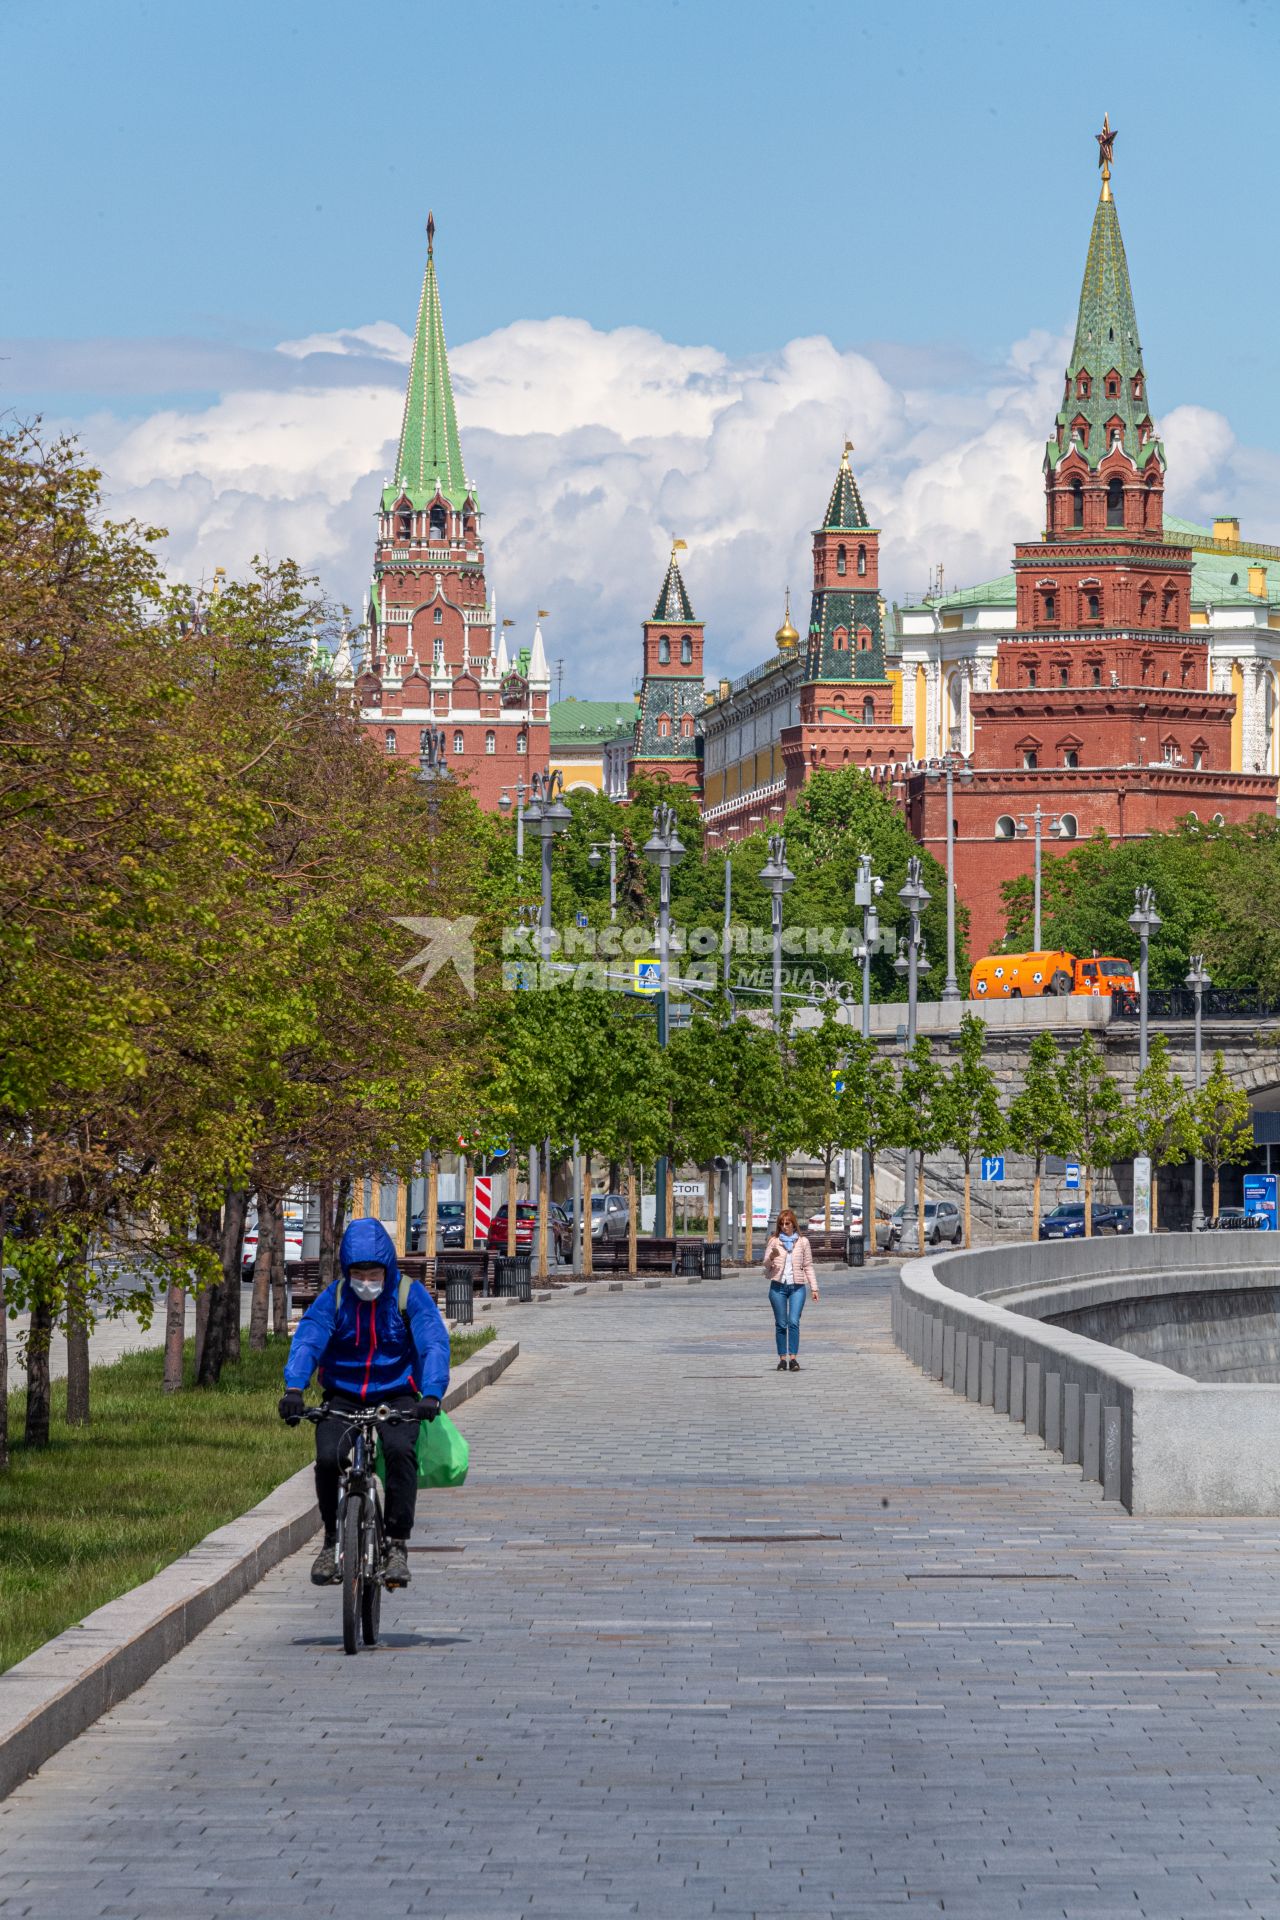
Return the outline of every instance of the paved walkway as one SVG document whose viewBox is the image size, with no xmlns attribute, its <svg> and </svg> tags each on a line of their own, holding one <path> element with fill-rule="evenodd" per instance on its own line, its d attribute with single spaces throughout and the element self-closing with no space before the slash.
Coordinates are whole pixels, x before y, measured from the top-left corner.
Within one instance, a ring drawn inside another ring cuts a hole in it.
<svg viewBox="0 0 1280 1920">
<path fill-rule="evenodd" d="M 890 1346 L 882 1278 L 836 1279 L 805 1315 L 802 1375 L 775 1375 L 764 1291 L 756 1281 L 570 1301 L 512 1315 L 525 1353 L 464 1415 L 475 1464 L 466 1489 L 425 1498 L 412 1589 L 386 1605 L 387 1646 L 351 1661 L 339 1649 L 336 1593 L 311 1589 L 302 1555 L 283 1567 L 0 1808 L 0 1914 L 57 1917 L 353 1916 L 522 1920 L 526 1916 L 863 1916 L 892 1908 L 973 1918 L 1280 1915 L 1280 1559 L 1273 1522 L 1166 1523 L 1129 1519 L 1008 1424 L 922 1380 Z"/>
</svg>

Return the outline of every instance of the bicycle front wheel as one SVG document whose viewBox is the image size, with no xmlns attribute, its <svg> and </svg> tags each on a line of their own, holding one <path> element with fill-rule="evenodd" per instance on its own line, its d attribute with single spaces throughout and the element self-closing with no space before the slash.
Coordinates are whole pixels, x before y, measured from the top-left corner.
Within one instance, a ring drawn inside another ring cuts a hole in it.
<svg viewBox="0 0 1280 1920">
<path fill-rule="evenodd" d="M 363 1504 L 359 1498 L 347 1500 L 342 1519 L 342 1610 L 344 1651 L 353 1656 L 360 1650 L 361 1602 L 364 1585 L 362 1559 L 361 1521 Z"/>
<path fill-rule="evenodd" d="M 379 1637 L 382 1584 L 378 1578 L 364 1580 L 361 1604 L 361 1626 L 364 1645 L 369 1647 L 376 1646 Z"/>
</svg>

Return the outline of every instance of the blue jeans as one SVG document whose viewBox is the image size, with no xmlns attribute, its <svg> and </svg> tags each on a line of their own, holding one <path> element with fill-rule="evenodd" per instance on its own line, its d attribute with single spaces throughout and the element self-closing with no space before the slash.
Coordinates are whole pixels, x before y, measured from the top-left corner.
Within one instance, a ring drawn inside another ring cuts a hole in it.
<svg viewBox="0 0 1280 1920">
<path fill-rule="evenodd" d="M 785 1357 L 789 1351 L 793 1357 L 798 1351 L 800 1319 L 807 1291 L 804 1285 L 785 1286 L 776 1282 L 770 1285 L 769 1296 L 774 1315 L 777 1352 L 779 1357 Z"/>
</svg>

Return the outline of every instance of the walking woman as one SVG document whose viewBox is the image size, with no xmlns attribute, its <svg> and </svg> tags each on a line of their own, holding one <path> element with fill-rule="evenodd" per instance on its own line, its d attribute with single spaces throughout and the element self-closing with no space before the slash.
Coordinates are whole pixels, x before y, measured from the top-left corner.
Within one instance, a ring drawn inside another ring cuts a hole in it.
<svg viewBox="0 0 1280 1920">
<path fill-rule="evenodd" d="M 807 1289 L 816 1303 L 819 1295 L 811 1247 L 807 1236 L 800 1232 L 795 1212 L 785 1207 L 778 1215 L 775 1232 L 767 1244 L 763 1263 L 765 1275 L 769 1282 L 769 1296 L 774 1315 L 778 1358 L 777 1371 L 798 1372 L 799 1323 Z"/>
</svg>

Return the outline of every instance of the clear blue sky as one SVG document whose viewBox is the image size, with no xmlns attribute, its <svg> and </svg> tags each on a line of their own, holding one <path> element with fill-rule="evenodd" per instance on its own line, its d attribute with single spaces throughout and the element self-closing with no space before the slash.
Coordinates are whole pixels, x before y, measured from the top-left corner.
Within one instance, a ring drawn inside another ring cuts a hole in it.
<svg viewBox="0 0 1280 1920">
<path fill-rule="evenodd" d="M 450 337 L 459 342 L 519 317 L 577 314 L 604 328 L 631 322 L 737 354 L 765 351 L 798 334 L 827 333 L 840 347 L 871 341 L 951 345 L 986 358 L 1033 326 L 1059 327 L 1073 315 L 1094 189 L 1092 134 L 1106 107 L 1120 130 L 1115 182 L 1157 412 L 1191 397 L 1226 413 L 1243 439 L 1280 446 L 1273 135 L 1280 11 L 1261 0 L 1079 0 L 1071 6 L 912 0 L 879 9 L 849 1 L 675 0 L 372 6 L 361 0 L 2 0 L 0 38 L 8 126 L 0 230 L 5 266 L 0 335 L 22 338 L 193 338 L 249 346 L 378 317 L 412 323 L 427 206 L 436 210 Z"/>
</svg>

